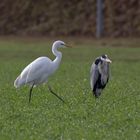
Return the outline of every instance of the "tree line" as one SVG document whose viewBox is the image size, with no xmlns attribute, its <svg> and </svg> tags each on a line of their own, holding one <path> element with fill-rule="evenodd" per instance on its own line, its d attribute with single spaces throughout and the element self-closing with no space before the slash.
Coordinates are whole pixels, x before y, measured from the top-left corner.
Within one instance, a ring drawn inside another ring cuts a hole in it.
<svg viewBox="0 0 140 140">
<path fill-rule="evenodd" d="M 69 1 L 63 0 L 15 0 L 1 0 L 0 5 L 0 34 L 3 35 L 15 34 L 42 35 L 48 35 L 53 36 L 57 35 L 72 36 L 95 36 L 96 32 L 96 0 L 71 0 Z M 103 4 L 104 22 L 104 36 L 118 37 L 123 36 L 123 37 L 134 36 L 140 36 L 140 0 L 105 0 Z"/>
</svg>

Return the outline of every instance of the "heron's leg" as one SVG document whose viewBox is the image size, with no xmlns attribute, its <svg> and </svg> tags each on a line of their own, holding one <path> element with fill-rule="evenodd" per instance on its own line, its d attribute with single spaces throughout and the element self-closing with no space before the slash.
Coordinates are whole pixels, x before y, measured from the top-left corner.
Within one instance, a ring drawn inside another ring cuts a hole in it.
<svg viewBox="0 0 140 140">
<path fill-rule="evenodd" d="M 48 87 L 49 91 L 59 99 L 64 103 L 65 103 L 65 101 L 53 91 L 52 90 L 50 86 L 48 84 Z"/>
<path fill-rule="evenodd" d="M 95 92 L 95 97 L 98 98 L 101 94 L 102 89 L 97 88 Z"/>
<path fill-rule="evenodd" d="M 33 83 L 30 89 L 29 94 L 29 104 L 31 100 L 32 91 L 34 86 L 34 83 Z"/>
<path fill-rule="evenodd" d="M 95 96 L 95 98 L 98 98 L 98 95 L 95 89 L 92 90 L 93 96 Z"/>
<path fill-rule="evenodd" d="M 96 99 L 97 98 L 100 96 L 96 93 L 94 93 Z"/>
<path fill-rule="evenodd" d="M 99 97 L 99 93 L 97 91 L 93 91 L 93 96 L 94 94 L 95 98 L 98 98 Z"/>
</svg>

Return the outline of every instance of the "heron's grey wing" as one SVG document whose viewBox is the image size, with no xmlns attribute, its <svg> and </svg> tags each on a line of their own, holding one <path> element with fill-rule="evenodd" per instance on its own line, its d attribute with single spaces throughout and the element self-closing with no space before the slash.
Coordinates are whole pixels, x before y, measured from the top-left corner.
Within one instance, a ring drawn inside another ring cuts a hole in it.
<svg viewBox="0 0 140 140">
<path fill-rule="evenodd" d="M 110 67 L 108 63 L 107 66 L 107 83 L 111 75 L 110 71 Z"/>
<path fill-rule="evenodd" d="M 98 66 L 93 63 L 91 67 L 90 74 L 90 81 L 91 89 L 93 89 L 99 77 L 99 73 Z"/>
</svg>

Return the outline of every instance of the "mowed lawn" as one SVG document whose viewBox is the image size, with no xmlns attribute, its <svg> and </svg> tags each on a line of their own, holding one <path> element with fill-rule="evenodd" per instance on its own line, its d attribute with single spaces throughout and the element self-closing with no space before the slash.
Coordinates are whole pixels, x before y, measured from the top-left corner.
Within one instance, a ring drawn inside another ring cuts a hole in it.
<svg viewBox="0 0 140 140">
<path fill-rule="evenodd" d="M 60 49 L 63 54 L 62 62 L 57 72 L 49 79 L 49 83 L 54 91 L 66 101 L 67 105 L 64 104 L 48 91 L 47 85 L 43 85 L 33 89 L 33 96 L 30 104 L 28 103 L 29 91 L 29 87 L 25 86 L 17 90 L 14 88 L 13 83 L 16 78 L 24 67 L 39 56 L 47 56 L 54 60 L 54 57 L 51 51 L 52 40 L 38 39 L 9 39 L 0 39 L 0 140 L 80 140 L 136 140 L 140 139 L 140 46 L 140 41 L 136 40 L 101 40 L 89 41 L 82 39 L 80 40 L 64 39 L 64 41 L 75 47 L 71 48 Z M 111 78 L 100 98 L 95 100 L 92 94 L 89 83 L 90 68 L 93 61 L 101 54 L 107 54 L 112 61 L 111 68 Z"/>
</svg>

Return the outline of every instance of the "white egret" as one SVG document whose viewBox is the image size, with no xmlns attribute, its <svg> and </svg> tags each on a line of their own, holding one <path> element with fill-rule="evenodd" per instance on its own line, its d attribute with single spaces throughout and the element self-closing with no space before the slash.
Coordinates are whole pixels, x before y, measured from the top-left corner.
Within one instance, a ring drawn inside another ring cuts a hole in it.
<svg viewBox="0 0 140 140">
<path fill-rule="evenodd" d="M 110 73 L 109 69 L 110 71 L 109 67 L 109 63 L 111 63 L 111 61 L 108 57 L 107 55 L 102 55 L 101 57 L 97 57 L 95 61 L 95 63 L 94 61 L 91 67 L 90 74 L 90 83 L 92 91 L 96 98 L 100 96 L 101 94 L 102 88 L 103 90 L 108 82 Z"/>
<path fill-rule="evenodd" d="M 30 103 L 32 91 L 33 87 L 34 87 L 41 84 L 49 82 L 48 81 L 48 77 L 52 75 L 58 68 L 60 64 L 62 57 L 62 53 L 56 49 L 63 47 L 71 47 L 67 45 L 62 41 L 58 40 L 59 41 L 55 41 L 52 46 L 52 51 L 53 53 L 56 57 L 53 61 L 47 57 L 43 56 L 38 58 L 32 62 L 27 66 L 25 67 L 21 73 L 14 82 L 14 86 L 17 88 L 18 88 L 26 84 L 30 85 L 31 86 L 29 94 L 29 101 Z M 62 101 L 64 102 L 65 101 L 61 98 L 55 93 L 51 90 L 50 86 L 48 86 L 51 93 L 53 94 Z"/>
</svg>

